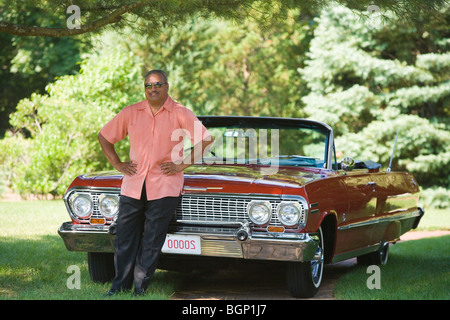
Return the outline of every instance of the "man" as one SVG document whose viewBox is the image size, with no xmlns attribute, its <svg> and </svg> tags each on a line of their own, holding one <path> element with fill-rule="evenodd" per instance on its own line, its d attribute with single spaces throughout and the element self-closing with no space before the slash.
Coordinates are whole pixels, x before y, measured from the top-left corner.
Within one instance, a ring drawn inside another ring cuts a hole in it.
<svg viewBox="0 0 450 320">
<path fill-rule="evenodd" d="M 114 240 L 115 253 L 114 260 L 116 274 L 110 290 L 106 295 L 112 295 L 122 291 L 130 290 L 134 282 L 134 293 L 137 295 L 145 293 L 150 280 L 156 269 L 158 255 L 164 243 L 169 223 L 176 209 L 184 181 L 183 170 L 200 159 L 208 146 L 212 143 L 212 138 L 207 130 L 190 110 L 173 101 L 168 94 L 169 86 L 165 73 L 160 70 L 151 70 L 146 74 L 144 83 L 146 100 L 124 108 L 100 130 L 98 137 L 102 150 L 113 167 L 124 174 L 121 191 L 115 241 Z M 130 161 L 120 161 L 113 145 L 126 137 L 130 139 Z M 184 158 L 182 152 L 174 152 L 182 143 L 183 137 L 173 133 L 184 130 L 194 146 L 191 153 Z M 173 160 L 174 156 L 180 156 Z"/>
</svg>

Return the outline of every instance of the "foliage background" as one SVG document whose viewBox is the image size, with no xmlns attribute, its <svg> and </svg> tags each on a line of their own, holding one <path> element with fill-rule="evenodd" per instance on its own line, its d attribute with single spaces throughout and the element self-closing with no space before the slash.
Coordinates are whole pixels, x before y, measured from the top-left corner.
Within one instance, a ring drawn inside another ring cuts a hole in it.
<svg viewBox="0 0 450 320">
<path fill-rule="evenodd" d="M 450 71 L 449 7 L 444 9 L 432 20 L 420 15 L 413 23 L 399 20 L 387 11 L 388 20 L 375 23 L 342 6 L 331 6 L 315 17 L 299 10 L 291 10 L 288 18 L 263 29 L 251 19 L 238 22 L 194 16 L 172 25 L 167 24 L 158 31 L 138 32 L 126 28 L 90 37 L 23 42 L 17 37 L 0 34 L 0 41 L 11 49 L 2 56 L 0 78 L 2 84 L 1 111 L 14 102 L 14 110 L 9 117 L 9 124 L 3 126 L 4 137 L 0 142 L 0 177 L 6 186 L 23 195 L 62 195 L 74 177 L 82 173 L 111 168 L 102 154 L 96 138 L 99 129 L 125 106 L 143 100 L 142 76 L 150 67 L 167 70 L 171 87 L 171 96 L 198 114 L 271 116 L 312 118 L 330 124 L 335 130 L 337 151 L 340 155 L 380 162 L 386 168 L 390 157 L 396 132 L 400 131 L 393 166 L 393 170 L 409 170 L 426 189 L 424 202 L 429 206 L 448 207 L 450 195 Z M 119 155 L 127 157 L 127 141 L 118 146 Z M 17 88 L 23 88 L 21 101 L 13 102 Z"/>
</svg>

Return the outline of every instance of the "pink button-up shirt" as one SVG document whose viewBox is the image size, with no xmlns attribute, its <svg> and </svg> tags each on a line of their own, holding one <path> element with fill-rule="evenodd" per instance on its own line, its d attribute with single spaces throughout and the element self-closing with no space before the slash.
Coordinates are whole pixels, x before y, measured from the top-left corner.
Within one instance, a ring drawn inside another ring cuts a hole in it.
<svg viewBox="0 0 450 320">
<path fill-rule="evenodd" d="M 169 196 L 179 196 L 183 187 L 184 178 L 183 171 L 169 176 L 163 174 L 160 168 L 161 163 L 180 161 L 184 160 L 184 136 L 188 136 L 193 146 L 210 136 L 209 132 L 191 111 L 168 97 L 166 101 L 155 116 L 151 113 L 147 100 L 125 107 L 99 131 L 105 139 L 113 144 L 123 139 L 128 135 L 130 143 L 130 160 L 137 164 L 137 174 L 131 176 L 125 175 L 122 182 L 121 194 L 136 199 L 140 198 L 144 180 L 146 184 L 147 201 Z"/>
</svg>

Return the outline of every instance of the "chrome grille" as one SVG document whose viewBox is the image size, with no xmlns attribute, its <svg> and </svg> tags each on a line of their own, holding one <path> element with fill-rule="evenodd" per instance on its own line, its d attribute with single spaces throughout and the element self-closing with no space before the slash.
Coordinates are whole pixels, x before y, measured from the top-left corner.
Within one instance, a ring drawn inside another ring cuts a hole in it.
<svg viewBox="0 0 450 320">
<path fill-rule="evenodd" d="M 92 214 L 90 218 L 103 218 L 99 210 L 99 202 L 98 200 L 101 193 L 91 193 L 92 200 L 93 204 L 93 210 Z"/>
<path fill-rule="evenodd" d="M 182 220 L 192 222 L 198 221 L 202 223 L 207 222 L 213 223 L 216 222 L 242 222 L 249 221 L 246 209 L 249 202 L 253 200 L 267 200 L 271 203 L 272 215 L 269 225 L 281 225 L 276 212 L 277 206 L 282 200 L 278 198 L 268 197 L 240 197 L 232 196 L 210 195 L 198 195 L 186 194 L 182 196 L 176 211 L 176 218 L 178 221 Z"/>
</svg>

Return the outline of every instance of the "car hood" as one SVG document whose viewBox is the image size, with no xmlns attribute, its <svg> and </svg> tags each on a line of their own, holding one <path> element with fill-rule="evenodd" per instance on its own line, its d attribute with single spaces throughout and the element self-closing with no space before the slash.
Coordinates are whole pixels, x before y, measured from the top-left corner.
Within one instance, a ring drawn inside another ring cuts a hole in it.
<svg viewBox="0 0 450 320">
<path fill-rule="evenodd" d="M 287 189 L 297 189 L 315 180 L 321 179 L 327 176 L 327 171 L 315 168 L 291 167 L 279 167 L 273 174 L 268 174 L 264 171 L 267 167 L 256 165 L 215 165 L 193 165 L 185 170 L 185 179 L 183 191 L 187 193 L 204 191 L 208 192 L 227 193 L 241 193 L 246 194 L 250 193 L 281 194 L 292 193 Z M 71 186 L 85 186 L 99 188 L 111 187 L 116 188 L 120 188 L 123 176 L 120 172 L 114 171 L 105 171 L 80 176 L 73 182 Z"/>
<path fill-rule="evenodd" d="M 286 189 L 297 189 L 312 181 L 323 178 L 325 176 L 320 169 L 280 167 L 275 173 L 269 174 L 265 174 L 266 167 L 255 165 L 214 165 L 204 166 L 196 165 L 185 170 L 185 175 L 184 192 L 201 191 L 231 193 L 241 193 L 245 194 L 252 193 L 281 194 L 288 193 Z"/>
</svg>

